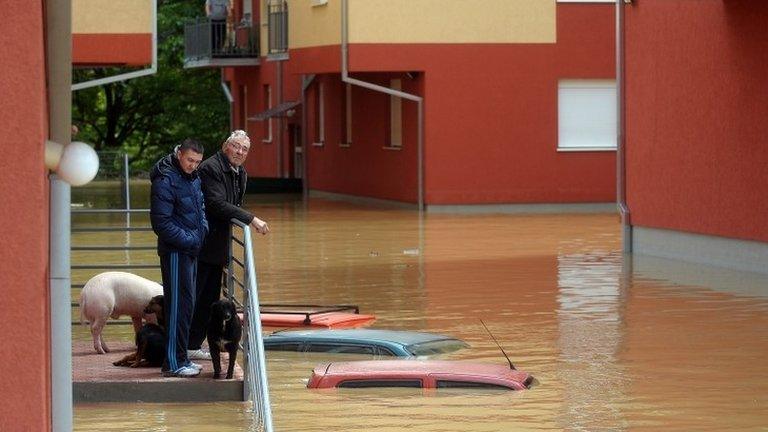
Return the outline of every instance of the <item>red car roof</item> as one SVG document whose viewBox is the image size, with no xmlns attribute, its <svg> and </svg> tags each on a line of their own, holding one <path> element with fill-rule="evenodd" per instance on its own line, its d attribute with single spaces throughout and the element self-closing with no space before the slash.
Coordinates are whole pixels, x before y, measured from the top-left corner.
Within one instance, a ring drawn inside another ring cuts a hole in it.
<svg viewBox="0 0 768 432">
<path fill-rule="evenodd" d="M 434 388 L 435 380 L 458 381 L 493 384 L 514 389 L 522 389 L 527 388 L 531 377 L 527 372 L 512 370 L 506 365 L 452 361 L 428 360 L 374 360 L 370 361 L 336 362 L 318 365 L 314 370 L 308 386 L 312 388 L 333 388 L 345 381 L 374 380 L 389 380 L 420 379 L 424 388 Z"/>
<path fill-rule="evenodd" d="M 376 319 L 374 315 L 369 315 L 341 312 L 330 312 L 311 315 L 309 324 L 305 322 L 305 315 L 301 314 L 291 314 L 267 312 L 263 312 L 260 314 L 262 326 L 283 328 L 294 327 L 309 327 L 333 329 L 344 328 L 355 328 L 365 326 L 370 324 Z"/>
</svg>

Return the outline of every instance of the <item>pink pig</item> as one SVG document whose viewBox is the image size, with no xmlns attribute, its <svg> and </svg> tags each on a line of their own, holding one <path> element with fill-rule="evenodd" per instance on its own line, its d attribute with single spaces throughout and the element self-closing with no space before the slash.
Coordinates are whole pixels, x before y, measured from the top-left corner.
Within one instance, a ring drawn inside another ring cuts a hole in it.
<svg viewBox="0 0 768 432">
<path fill-rule="evenodd" d="M 155 295 L 163 295 L 163 290 L 160 284 L 130 273 L 122 272 L 104 272 L 93 277 L 86 283 L 81 292 L 80 303 L 80 318 L 82 323 L 90 322 L 90 329 L 93 339 L 94 347 L 97 353 L 102 354 L 110 352 L 101 335 L 104 326 L 109 316 L 116 319 L 123 315 L 129 315 L 132 319 L 135 332 L 139 331 L 142 326 L 142 318 L 148 318 L 148 321 L 153 322 L 154 314 L 145 315 L 144 309 Z"/>
</svg>

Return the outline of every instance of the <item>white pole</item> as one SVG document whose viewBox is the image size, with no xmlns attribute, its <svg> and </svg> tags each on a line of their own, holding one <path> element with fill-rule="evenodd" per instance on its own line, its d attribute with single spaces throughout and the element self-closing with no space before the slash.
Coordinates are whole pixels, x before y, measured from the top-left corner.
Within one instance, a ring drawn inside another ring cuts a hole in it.
<svg viewBox="0 0 768 432">
<path fill-rule="evenodd" d="M 62 180 L 55 174 L 50 174 L 50 281 L 51 339 L 51 383 L 53 432 L 72 431 L 72 351 L 71 308 L 70 241 L 70 212 L 71 186 Z"/>
<path fill-rule="evenodd" d="M 70 248 L 70 216 L 71 186 L 52 173 L 49 178 L 50 185 L 49 280 L 50 297 L 51 379 L 51 398 L 52 432 L 71 432 L 73 423 L 72 356 Z M 60 0 L 55 2 L 47 2 L 46 23 L 47 41 L 46 48 L 49 114 L 49 139 L 67 146 L 71 138 L 71 0 Z"/>
</svg>

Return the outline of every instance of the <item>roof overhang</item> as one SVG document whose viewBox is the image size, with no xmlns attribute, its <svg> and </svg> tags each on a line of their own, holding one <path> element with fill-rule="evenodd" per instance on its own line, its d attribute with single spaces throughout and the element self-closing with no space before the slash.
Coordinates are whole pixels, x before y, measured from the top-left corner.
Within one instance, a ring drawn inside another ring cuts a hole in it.
<svg viewBox="0 0 768 432">
<path fill-rule="evenodd" d="M 251 117 L 248 117 L 248 120 L 253 121 L 263 121 L 273 117 L 285 116 L 287 112 L 292 109 L 301 104 L 301 101 L 288 101 L 280 104 L 276 106 L 261 112 Z"/>
</svg>

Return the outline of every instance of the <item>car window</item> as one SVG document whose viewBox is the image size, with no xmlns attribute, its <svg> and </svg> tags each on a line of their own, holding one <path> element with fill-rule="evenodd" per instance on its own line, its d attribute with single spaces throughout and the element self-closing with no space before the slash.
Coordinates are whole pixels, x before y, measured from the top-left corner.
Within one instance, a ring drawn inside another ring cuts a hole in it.
<svg viewBox="0 0 768 432">
<path fill-rule="evenodd" d="M 422 388 L 422 380 L 348 380 L 340 382 L 337 386 L 339 388 L 375 388 L 388 387 L 411 388 Z"/>
<path fill-rule="evenodd" d="M 396 356 L 396 354 L 388 348 L 380 346 L 378 347 L 379 355 L 382 356 Z"/>
<path fill-rule="evenodd" d="M 372 355 L 374 354 L 374 350 L 373 346 L 361 345 L 350 345 L 328 344 L 313 344 L 315 343 L 307 345 L 306 352 L 338 353 L 351 354 L 365 354 Z"/>
<path fill-rule="evenodd" d="M 466 343 L 462 341 L 453 339 L 432 341 L 409 345 L 407 349 L 413 356 L 426 356 L 447 353 L 468 347 Z"/>
<path fill-rule="evenodd" d="M 300 343 L 292 342 L 285 342 L 281 343 L 264 343 L 264 349 L 270 351 L 299 351 Z"/>
<path fill-rule="evenodd" d="M 467 389 L 483 389 L 506 390 L 513 390 L 507 387 L 495 384 L 487 383 L 466 381 L 452 380 L 437 380 L 436 385 L 438 389 L 458 388 Z"/>
</svg>

